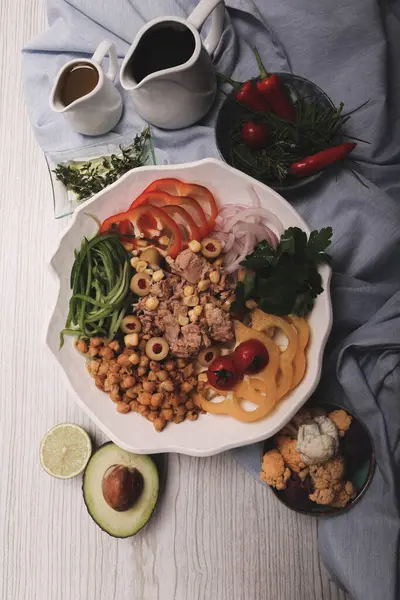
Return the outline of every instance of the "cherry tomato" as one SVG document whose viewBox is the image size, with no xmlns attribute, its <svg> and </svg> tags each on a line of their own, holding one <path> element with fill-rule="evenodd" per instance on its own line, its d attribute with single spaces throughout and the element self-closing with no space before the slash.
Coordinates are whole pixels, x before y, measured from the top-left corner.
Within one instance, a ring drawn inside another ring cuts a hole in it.
<svg viewBox="0 0 400 600">
<path fill-rule="evenodd" d="M 232 359 L 232 355 L 227 355 L 218 357 L 210 364 L 207 373 L 209 383 L 215 388 L 221 390 L 232 390 L 236 383 L 242 378 L 241 373 L 237 371 Z"/>
<path fill-rule="evenodd" d="M 248 147 L 256 149 L 262 148 L 265 144 L 267 140 L 268 134 L 268 129 L 266 125 L 262 123 L 257 123 L 253 121 L 247 121 L 242 127 L 241 132 L 241 136 L 242 140 Z"/>
<path fill-rule="evenodd" d="M 237 370 L 249 375 L 258 373 L 266 367 L 269 361 L 269 354 L 263 343 L 256 339 L 252 339 L 241 343 L 236 348 L 232 356 L 233 363 Z"/>
</svg>

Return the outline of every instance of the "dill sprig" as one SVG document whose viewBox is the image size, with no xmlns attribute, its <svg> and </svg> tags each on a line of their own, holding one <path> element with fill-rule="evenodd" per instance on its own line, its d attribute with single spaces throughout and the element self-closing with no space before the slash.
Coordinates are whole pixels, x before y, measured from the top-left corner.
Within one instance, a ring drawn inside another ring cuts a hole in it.
<svg viewBox="0 0 400 600">
<path fill-rule="evenodd" d="M 57 179 L 61 181 L 67 189 L 71 191 L 75 194 L 78 201 L 82 201 L 97 193 L 115 181 L 131 169 L 144 165 L 148 161 L 149 144 L 151 140 L 150 128 L 146 127 L 141 133 L 136 136 L 132 144 L 124 148 L 120 146 L 120 154 L 114 154 L 102 157 L 85 162 L 81 162 L 73 161 L 67 164 L 58 164 L 54 170 Z"/>
</svg>

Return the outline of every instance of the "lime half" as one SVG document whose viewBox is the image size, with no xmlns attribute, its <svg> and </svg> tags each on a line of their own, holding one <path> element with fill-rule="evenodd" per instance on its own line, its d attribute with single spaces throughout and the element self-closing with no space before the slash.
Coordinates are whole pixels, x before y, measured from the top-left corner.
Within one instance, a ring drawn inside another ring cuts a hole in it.
<svg viewBox="0 0 400 600">
<path fill-rule="evenodd" d="M 92 444 L 89 436 L 85 430 L 79 426 L 69 423 L 64 423 L 56 426 L 49 431 L 42 440 L 40 447 L 40 459 L 41 465 L 46 472 L 52 476 L 61 479 L 69 479 L 81 473 L 85 468 L 88 462 L 92 452 Z"/>
</svg>

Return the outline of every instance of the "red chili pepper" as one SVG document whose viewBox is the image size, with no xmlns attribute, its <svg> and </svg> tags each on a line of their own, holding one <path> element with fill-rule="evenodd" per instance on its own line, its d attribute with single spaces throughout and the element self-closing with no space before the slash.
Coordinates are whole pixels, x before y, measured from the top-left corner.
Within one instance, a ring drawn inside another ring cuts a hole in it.
<svg viewBox="0 0 400 600">
<path fill-rule="evenodd" d="M 256 149 L 261 148 L 265 145 L 268 135 L 268 129 L 266 125 L 262 123 L 257 123 L 253 121 L 248 121 L 242 126 L 241 133 L 241 137 L 243 141 L 248 147 Z"/>
<path fill-rule="evenodd" d="M 231 78 L 219 73 L 219 77 L 224 81 L 230 84 L 236 91 L 236 100 L 247 107 L 256 112 L 266 112 L 269 108 L 267 103 L 252 81 L 250 79 L 244 83 L 232 80 Z"/>
<path fill-rule="evenodd" d="M 311 175 L 338 161 L 343 159 L 354 150 L 357 144 L 348 142 L 324 150 L 292 164 L 290 168 L 290 174 L 299 178 Z"/>
<path fill-rule="evenodd" d="M 258 81 L 256 85 L 258 90 L 268 104 L 272 112 L 281 118 L 291 121 L 295 120 L 295 111 L 293 106 L 288 99 L 277 74 L 267 74 L 258 51 L 255 47 L 253 50 L 260 70 L 261 81 Z"/>
</svg>

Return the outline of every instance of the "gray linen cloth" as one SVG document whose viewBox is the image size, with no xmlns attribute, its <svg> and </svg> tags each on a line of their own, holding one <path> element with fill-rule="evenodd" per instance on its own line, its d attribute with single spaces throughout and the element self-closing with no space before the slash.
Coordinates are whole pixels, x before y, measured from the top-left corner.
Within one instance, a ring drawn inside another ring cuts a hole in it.
<svg viewBox="0 0 400 600">
<path fill-rule="evenodd" d="M 317 393 L 350 407 L 365 421 L 374 438 L 377 462 L 377 469 L 370 489 L 360 503 L 343 516 L 319 520 L 319 548 L 325 564 L 335 580 L 357 600 L 396 600 L 400 598 L 399 546 L 400 376 L 400 73 L 398 66 L 400 44 L 400 1 L 367 0 L 229 0 L 224 33 L 215 55 L 217 69 L 242 80 L 257 72 L 250 48 L 257 46 L 268 69 L 272 71 L 289 71 L 313 80 L 329 94 L 336 104 L 343 100 L 349 110 L 369 100 L 368 105 L 354 115 L 348 132 L 371 143 L 358 145 L 355 155 L 360 164 L 358 171 L 365 178 L 366 188 L 347 170 L 334 169 L 314 184 L 286 197 L 314 229 L 331 224 L 334 228 L 332 293 L 334 312 L 334 325 L 325 358 L 323 377 Z M 69 130 L 62 117 L 51 112 L 48 105 L 50 88 L 60 66 L 73 57 L 91 55 L 100 41 L 106 37 L 116 43 L 120 59 L 124 56 L 135 34 L 146 21 L 160 15 L 188 15 L 196 3 L 189 0 L 118 1 L 113 3 L 103 0 L 49 0 L 49 29 L 24 48 L 25 89 L 30 118 L 39 144 L 47 155 L 57 151 L 72 152 L 94 142 Z M 194 127 L 176 132 L 153 130 L 155 146 L 167 153 L 170 163 L 184 162 L 218 154 L 214 141 L 213 126 L 220 99 L 208 116 Z M 112 137 L 140 130 L 143 124 L 125 93 L 125 112 Z M 236 458 L 258 477 L 259 468 L 259 446 L 250 446 L 234 451 Z"/>
</svg>

